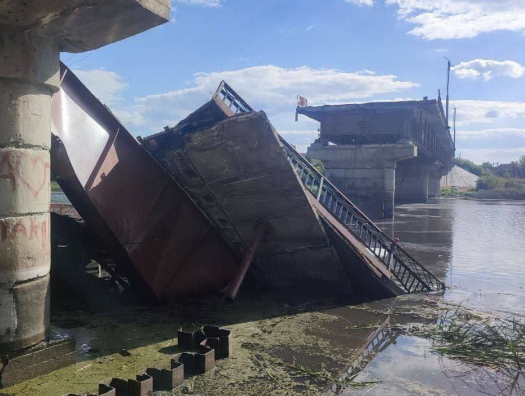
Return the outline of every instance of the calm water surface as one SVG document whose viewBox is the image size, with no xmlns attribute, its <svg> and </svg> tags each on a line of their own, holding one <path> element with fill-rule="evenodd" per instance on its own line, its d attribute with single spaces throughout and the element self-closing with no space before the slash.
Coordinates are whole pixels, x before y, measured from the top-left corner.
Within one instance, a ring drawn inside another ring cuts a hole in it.
<svg viewBox="0 0 525 396">
<path fill-rule="evenodd" d="M 418 260 L 445 282 L 448 288 L 443 297 L 446 302 L 458 303 L 479 310 L 496 313 L 503 317 L 525 317 L 525 202 L 495 201 L 442 200 L 429 204 L 414 204 L 397 207 L 394 220 L 378 224 L 393 237 L 398 237 L 405 248 Z M 471 367 L 433 353 L 430 343 L 426 339 L 392 333 L 387 335 L 388 339 L 380 343 L 355 381 L 379 381 L 361 389 L 351 388 L 343 390 L 342 394 L 349 395 L 464 395 L 501 394 L 497 384 L 481 369 L 473 371 Z"/>
<path fill-rule="evenodd" d="M 405 205 L 397 207 L 394 222 L 381 223 L 381 227 L 391 235 L 399 238 L 404 247 L 416 258 L 445 282 L 448 288 L 444 298 L 449 301 L 459 302 L 477 309 L 520 315 L 525 315 L 525 201 L 487 201 L 443 200 L 437 203 L 421 205 Z"/>
</svg>

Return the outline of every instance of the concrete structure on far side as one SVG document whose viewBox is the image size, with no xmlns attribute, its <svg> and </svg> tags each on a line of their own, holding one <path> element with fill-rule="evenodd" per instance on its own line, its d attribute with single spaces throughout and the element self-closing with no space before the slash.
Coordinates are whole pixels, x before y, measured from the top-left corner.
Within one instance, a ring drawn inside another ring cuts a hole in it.
<svg viewBox="0 0 525 396">
<path fill-rule="evenodd" d="M 0 127 L 0 354 L 29 347 L 47 339 L 49 329 L 50 209 L 50 169 L 49 152 L 51 140 L 51 97 L 59 88 L 59 52 L 81 52 L 95 49 L 131 36 L 168 21 L 170 9 L 170 0 L 124 0 L 104 1 L 82 0 L 73 1 L 61 0 L 29 2 L 9 0 L 0 2 L 0 117 L 2 123 Z"/>
<path fill-rule="evenodd" d="M 308 158 L 321 160 L 324 164 L 326 175 L 341 191 L 351 199 L 371 218 L 389 218 L 393 216 L 395 203 L 404 203 L 427 202 L 429 197 L 439 196 L 441 177 L 446 174 L 452 165 L 454 154 L 454 145 L 446 124 L 441 99 L 431 100 L 426 99 L 419 101 L 387 102 L 309 107 L 298 107 L 297 112 L 320 122 L 320 137 L 308 149 L 307 154 Z"/>
<path fill-rule="evenodd" d="M 461 190 L 466 190 L 475 189 L 478 181 L 480 177 L 458 166 L 453 166 L 451 170 L 447 174 L 442 177 L 441 182 L 441 187 L 446 188 L 453 188 Z"/>
</svg>

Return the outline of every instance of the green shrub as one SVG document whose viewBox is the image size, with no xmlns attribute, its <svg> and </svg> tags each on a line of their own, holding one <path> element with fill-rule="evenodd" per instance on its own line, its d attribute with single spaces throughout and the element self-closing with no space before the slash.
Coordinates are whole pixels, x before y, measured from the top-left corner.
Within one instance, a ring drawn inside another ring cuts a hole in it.
<svg viewBox="0 0 525 396">
<path fill-rule="evenodd" d="M 483 169 L 481 165 L 478 165 L 471 161 L 469 160 L 458 157 L 454 159 L 454 164 L 459 167 L 472 173 L 478 176 L 482 176 L 482 171 Z"/>
<path fill-rule="evenodd" d="M 514 178 L 510 178 L 505 181 L 504 187 L 507 189 L 525 189 L 525 181 L 524 179 Z"/>
<path fill-rule="evenodd" d="M 505 179 L 491 174 L 485 174 L 477 180 L 476 187 L 477 190 L 490 190 L 501 189 L 505 187 Z"/>
</svg>

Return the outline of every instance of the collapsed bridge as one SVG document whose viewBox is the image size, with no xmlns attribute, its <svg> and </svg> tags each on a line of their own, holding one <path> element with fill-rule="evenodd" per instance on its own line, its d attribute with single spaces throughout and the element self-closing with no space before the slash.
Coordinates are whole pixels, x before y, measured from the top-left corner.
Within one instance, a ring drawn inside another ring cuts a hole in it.
<svg viewBox="0 0 525 396">
<path fill-rule="evenodd" d="M 54 100 L 54 123 L 53 170 L 60 185 L 90 229 L 96 233 L 114 259 L 118 270 L 138 288 L 159 298 L 182 297 L 228 289 L 234 295 L 249 268 L 273 288 L 337 287 L 379 297 L 442 289 L 442 283 L 385 234 L 333 185 L 277 133 L 264 113 L 255 111 L 224 81 L 211 100 L 174 127 L 152 136 L 136 141 L 118 120 L 63 66 L 63 84 L 58 99 Z"/>
</svg>

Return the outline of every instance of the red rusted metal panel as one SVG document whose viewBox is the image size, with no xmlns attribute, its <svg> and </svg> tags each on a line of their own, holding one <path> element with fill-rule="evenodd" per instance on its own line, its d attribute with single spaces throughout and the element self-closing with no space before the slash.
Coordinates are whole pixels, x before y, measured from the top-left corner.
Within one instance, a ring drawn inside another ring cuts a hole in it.
<svg viewBox="0 0 525 396">
<path fill-rule="evenodd" d="M 52 109 L 53 132 L 55 136 L 52 151 L 52 169 L 60 185 L 87 225 L 108 249 L 119 269 L 138 284 L 143 281 L 157 297 L 184 296 L 219 290 L 230 282 L 236 272 L 238 259 L 212 224 L 186 193 L 162 168 L 133 137 L 105 106 L 100 103 L 66 66 L 61 65 L 62 82 L 60 91 L 53 96 Z"/>
</svg>

